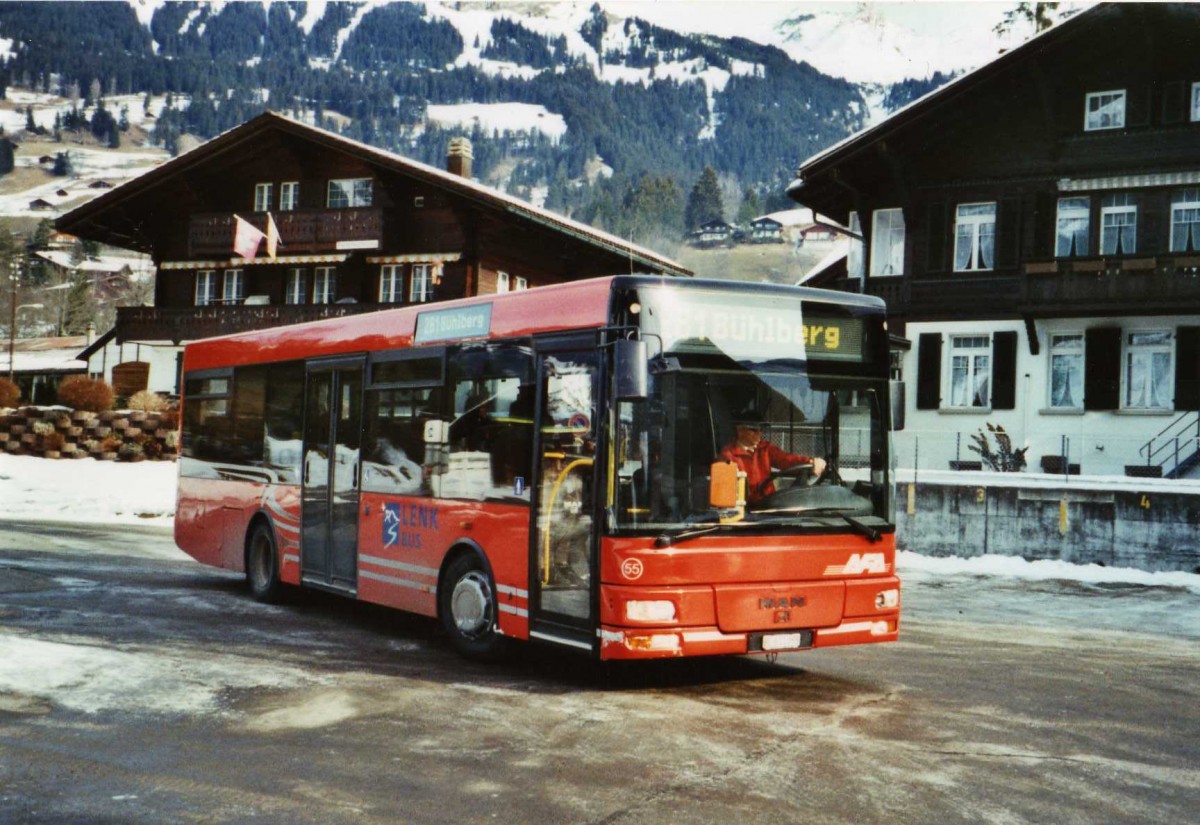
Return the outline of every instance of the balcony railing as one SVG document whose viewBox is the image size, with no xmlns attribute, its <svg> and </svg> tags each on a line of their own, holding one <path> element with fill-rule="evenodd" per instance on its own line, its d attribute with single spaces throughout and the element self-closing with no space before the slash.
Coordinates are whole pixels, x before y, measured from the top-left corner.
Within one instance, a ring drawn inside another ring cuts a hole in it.
<svg viewBox="0 0 1200 825">
<path fill-rule="evenodd" d="M 246 305 L 175 308 L 141 307 L 117 307 L 116 335 L 118 342 L 133 340 L 142 341 L 171 341 L 176 343 L 209 337 L 329 318 L 340 317 L 394 307 L 375 304 L 323 304 L 319 305 Z"/>
<path fill-rule="evenodd" d="M 283 244 L 279 254 L 291 255 L 335 251 L 340 242 L 381 241 L 383 225 L 383 211 L 377 208 L 346 208 L 285 211 L 271 213 Z M 230 213 L 203 213 L 190 216 L 188 238 L 189 257 L 232 255 L 235 228 L 234 214 Z M 246 212 L 239 216 L 265 232 L 267 223 L 265 213 Z"/>
<path fill-rule="evenodd" d="M 1066 312 L 1077 315 L 1118 310 L 1124 314 L 1200 311 L 1200 256 L 1192 254 L 1140 257 L 1043 260 L 1026 262 L 1021 279 L 1021 309 L 1025 312 Z"/>
</svg>

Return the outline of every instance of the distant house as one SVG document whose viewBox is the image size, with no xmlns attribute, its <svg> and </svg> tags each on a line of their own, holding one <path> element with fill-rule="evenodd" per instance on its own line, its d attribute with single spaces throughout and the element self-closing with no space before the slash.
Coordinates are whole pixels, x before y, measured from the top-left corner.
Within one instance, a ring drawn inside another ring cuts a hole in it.
<svg viewBox="0 0 1200 825">
<path fill-rule="evenodd" d="M 70 193 L 64 189 L 58 189 L 55 194 L 60 197 L 67 197 Z"/>
<path fill-rule="evenodd" d="M 44 155 L 38 158 L 38 164 L 53 164 L 55 159 L 52 155 Z"/>
<path fill-rule="evenodd" d="M 87 366 L 86 361 L 78 359 L 78 352 L 89 343 L 87 336 L 67 336 L 17 339 L 13 344 L 13 378 L 20 389 L 22 402 L 40 405 L 56 404 L 58 384 L 69 375 L 86 374 Z M 0 347 L 0 375 L 7 377 L 9 373 L 9 346 Z"/>
<path fill-rule="evenodd" d="M 143 268 L 128 258 L 105 258 L 85 260 L 77 260 L 71 251 L 60 249 L 48 249 L 35 252 L 36 258 L 43 262 L 55 274 L 57 281 L 69 281 L 81 274 L 86 274 L 91 280 L 95 297 L 101 300 L 108 300 L 117 296 L 128 284 L 136 269 Z"/>
<path fill-rule="evenodd" d="M 803 243 L 817 243 L 834 241 L 838 238 L 839 234 L 837 230 L 832 227 L 825 224 L 814 223 L 797 229 L 796 233 Z"/>
<path fill-rule="evenodd" d="M 104 180 L 96 180 L 88 185 L 88 188 L 95 189 L 112 189 L 114 185 Z"/>
<path fill-rule="evenodd" d="M 42 198 L 38 198 L 29 203 L 29 207 L 30 209 L 42 211 L 55 209 L 54 205 Z"/>
<path fill-rule="evenodd" d="M 733 243 L 734 226 L 722 220 L 713 220 L 703 224 L 691 232 L 688 237 L 688 243 L 697 248 L 711 248 L 719 246 L 729 246 Z"/>
<path fill-rule="evenodd" d="M 748 242 L 752 244 L 784 243 L 783 230 L 783 223 L 769 216 L 762 216 L 751 221 Z"/>
</svg>

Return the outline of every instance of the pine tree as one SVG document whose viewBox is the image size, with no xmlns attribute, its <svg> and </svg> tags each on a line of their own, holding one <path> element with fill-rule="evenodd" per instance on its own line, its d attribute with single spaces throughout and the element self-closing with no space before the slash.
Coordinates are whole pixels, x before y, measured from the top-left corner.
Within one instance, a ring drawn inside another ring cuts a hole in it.
<svg viewBox="0 0 1200 825">
<path fill-rule="evenodd" d="M 15 164 L 13 143 L 9 138 L 4 137 L 0 139 L 0 175 L 5 175 L 13 171 Z"/>
<path fill-rule="evenodd" d="M 751 188 L 747 188 L 744 193 L 738 211 L 736 221 L 740 224 L 747 224 L 755 218 L 762 214 L 762 205 L 756 192 Z"/>
<path fill-rule="evenodd" d="M 73 279 L 67 296 L 62 325 L 64 334 L 76 335 L 85 333 L 89 324 L 95 321 L 97 306 L 92 292 L 91 279 L 86 273 L 80 273 Z"/>
<path fill-rule="evenodd" d="M 53 175 L 63 177 L 72 175 L 74 171 L 69 152 L 58 152 L 55 157 L 52 173 Z"/>
<path fill-rule="evenodd" d="M 685 214 L 685 221 L 688 228 L 693 229 L 712 220 L 724 220 L 724 210 L 720 186 L 716 171 L 710 166 L 706 165 L 701 175 L 689 194 Z"/>
</svg>

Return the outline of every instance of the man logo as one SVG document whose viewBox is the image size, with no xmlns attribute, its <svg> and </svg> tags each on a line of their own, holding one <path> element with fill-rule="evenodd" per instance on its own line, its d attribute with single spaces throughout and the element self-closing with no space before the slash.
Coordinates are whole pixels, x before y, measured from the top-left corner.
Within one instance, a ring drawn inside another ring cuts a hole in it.
<svg viewBox="0 0 1200 825">
<path fill-rule="evenodd" d="M 869 553 L 861 554 L 855 553 L 849 559 L 845 565 L 830 565 L 825 568 L 824 575 L 828 576 L 839 575 L 858 575 L 864 573 L 876 573 L 880 574 L 887 573 L 889 566 L 886 562 L 883 553 Z"/>
</svg>

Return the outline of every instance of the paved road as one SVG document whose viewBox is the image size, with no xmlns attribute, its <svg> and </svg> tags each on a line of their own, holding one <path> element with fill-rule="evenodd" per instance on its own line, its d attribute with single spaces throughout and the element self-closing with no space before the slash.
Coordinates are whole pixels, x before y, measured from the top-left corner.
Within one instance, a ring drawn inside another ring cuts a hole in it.
<svg viewBox="0 0 1200 825">
<path fill-rule="evenodd" d="M 774 664 L 748 658 L 609 669 L 531 649 L 498 667 L 458 660 L 430 621 L 310 594 L 281 607 L 258 606 L 242 592 L 240 578 L 201 567 L 174 549 L 168 533 L 159 529 L 83 528 L 0 522 L 0 823 L 566 823 L 930 822 L 1064 823 L 1197 821 L 1200 787 L 1200 595 L 1180 589 L 917 576 L 906 587 L 903 641 L 894 645 L 783 656 Z"/>
</svg>

